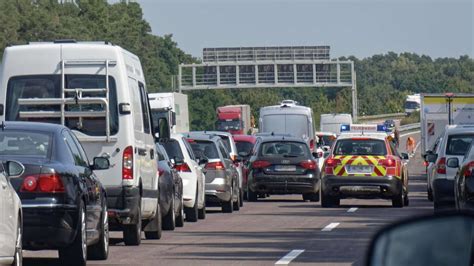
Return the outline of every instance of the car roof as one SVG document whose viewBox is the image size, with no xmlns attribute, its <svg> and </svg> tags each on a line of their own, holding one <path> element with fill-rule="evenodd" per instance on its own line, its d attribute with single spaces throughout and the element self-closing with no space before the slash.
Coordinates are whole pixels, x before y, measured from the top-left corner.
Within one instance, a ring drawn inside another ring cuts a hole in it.
<svg viewBox="0 0 474 266">
<path fill-rule="evenodd" d="M 474 133 L 474 125 L 450 125 L 446 126 L 446 132 L 449 136 L 451 134 L 464 133 Z"/>
<path fill-rule="evenodd" d="M 184 137 L 188 139 L 189 138 L 200 140 L 204 140 L 212 142 L 215 142 L 221 140 L 221 139 L 219 136 L 211 134 L 206 134 L 199 132 L 190 132 L 188 133 L 183 133 Z"/>
<path fill-rule="evenodd" d="M 256 136 L 252 135 L 233 135 L 234 140 L 237 141 L 248 142 L 255 143 L 257 138 Z"/>
<path fill-rule="evenodd" d="M 34 122 L 22 121 L 9 121 L 4 123 L 5 127 L 5 130 L 13 129 L 15 130 L 19 130 L 40 131 L 54 132 L 58 131 L 59 132 L 66 128 L 68 128 L 62 125 L 49 123 Z"/>
<path fill-rule="evenodd" d="M 320 136 L 336 136 L 337 134 L 333 132 L 324 132 L 318 131 L 320 132 L 315 132 L 315 135 Z"/>
<path fill-rule="evenodd" d="M 301 138 L 293 137 L 281 136 L 261 136 L 262 142 L 270 142 L 283 141 L 292 142 L 296 142 L 307 143 Z"/>
<path fill-rule="evenodd" d="M 230 138 L 232 135 L 231 133 L 222 131 L 194 131 L 191 133 L 200 133 L 210 135 L 225 136 Z"/>
<path fill-rule="evenodd" d="M 368 133 L 370 132 L 360 133 L 361 132 L 355 133 L 348 132 L 346 133 L 341 133 L 337 139 L 338 140 L 343 139 L 362 138 L 377 139 L 381 140 L 385 140 L 388 136 L 386 133 L 372 132 Z"/>
</svg>

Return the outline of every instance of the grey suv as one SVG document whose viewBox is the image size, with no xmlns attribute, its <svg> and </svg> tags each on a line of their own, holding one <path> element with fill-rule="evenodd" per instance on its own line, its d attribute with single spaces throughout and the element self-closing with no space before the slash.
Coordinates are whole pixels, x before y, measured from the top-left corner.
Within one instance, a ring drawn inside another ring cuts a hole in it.
<svg viewBox="0 0 474 266">
<path fill-rule="evenodd" d="M 231 213 L 235 210 L 239 210 L 240 208 L 239 186 L 238 179 L 238 173 L 232 160 L 222 140 L 219 136 L 211 134 L 196 133 L 190 132 L 192 133 L 184 134 L 191 146 L 195 155 L 204 166 L 205 172 L 205 185 L 206 203 L 213 204 L 221 204 L 223 213 Z"/>
</svg>

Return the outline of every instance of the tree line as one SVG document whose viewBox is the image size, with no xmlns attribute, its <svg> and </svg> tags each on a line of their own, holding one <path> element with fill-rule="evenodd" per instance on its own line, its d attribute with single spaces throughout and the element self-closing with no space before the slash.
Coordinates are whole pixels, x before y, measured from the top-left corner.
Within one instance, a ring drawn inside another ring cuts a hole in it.
<svg viewBox="0 0 474 266">
<path fill-rule="evenodd" d="M 74 39 L 82 41 L 90 41 L 105 40 L 121 46 L 140 57 L 144 70 L 149 92 L 171 91 L 173 77 L 177 74 L 179 64 L 200 61 L 180 49 L 171 35 L 159 36 L 152 34 L 150 25 L 143 17 L 142 9 L 138 3 L 126 3 L 122 1 L 111 5 L 105 0 L 77 0 L 76 4 L 70 3 L 61 4 L 56 0 L 0 0 L 0 52 L 8 45 L 21 44 L 38 41 L 49 41 L 57 39 Z M 440 58 L 434 59 L 428 56 L 411 53 L 389 53 L 361 59 L 352 56 L 339 58 L 353 60 L 357 74 L 357 82 L 359 105 L 359 113 L 367 115 L 402 112 L 406 94 L 419 93 L 463 92 L 468 93 L 474 92 L 474 60 L 467 55 L 456 58 Z M 342 112 L 351 113 L 351 89 L 317 88 L 284 88 L 282 89 L 253 89 L 202 91 L 189 92 L 190 121 L 192 130 L 214 129 L 215 111 L 218 106 L 230 104 L 251 104 L 253 116 L 258 117 L 258 109 L 263 106 L 276 104 L 285 99 L 292 99 L 312 108 L 317 123 L 321 113 Z"/>
</svg>

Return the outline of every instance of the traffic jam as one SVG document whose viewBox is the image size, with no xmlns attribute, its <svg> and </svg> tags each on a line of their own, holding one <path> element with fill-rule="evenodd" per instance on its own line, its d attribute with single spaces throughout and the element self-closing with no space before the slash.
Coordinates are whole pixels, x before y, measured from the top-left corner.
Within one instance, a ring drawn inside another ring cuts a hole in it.
<svg viewBox="0 0 474 266">
<path fill-rule="evenodd" d="M 0 157 L 2 161 L 0 179 L 0 264 L 22 265 L 24 251 L 57 250 L 60 265 L 85 265 L 93 260 L 108 260 L 111 232 L 121 232 L 124 246 L 139 246 L 143 239 L 159 241 L 164 231 L 172 231 L 191 223 L 204 223 L 213 217 L 206 208 L 217 208 L 222 213 L 235 215 L 250 202 L 263 201 L 275 195 L 301 195 L 301 200 L 315 205 L 314 213 L 329 208 L 339 208 L 343 199 L 384 199 L 394 208 L 404 208 L 410 205 L 410 175 L 407 165 L 420 146 L 427 173 L 427 194 L 435 213 L 446 211 L 450 214 L 409 222 L 377 234 L 369 252 L 368 265 L 427 265 L 420 255 L 415 261 L 409 254 L 402 255 L 402 244 L 413 243 L 419 250 L 428 249 L 433 242 L 444 241 L 445 235 L 473 236 L 473 216 L 449 213 L 454 210 L 465 211 L 474 208 L 474 94 L 418 94 L 413 108 L 420 112 L 420 145 L 413 139 L 401 144 L 400 127 L 394 120 L 365 123 L 354 122 L 350 114 L 322 114 L 317 132 L 312 109 L 288 99 L 260 109 L 258 118 L 253 118 L 250 106 L 245 104 L 218 107 L 216 111 L 216 127 L 207 131 L 189 131 L 188 95 L 180 93 L 148 93 L 139 58 L 121 47 L 107 43 L 83 43 L 72 41 L 55 42 L 12 46 L 5 49 L 0 74 Z M 473 249 L 458 249 L 453 245 L 445 249 L 444 265 L 467 265 L 472 262 Z M 423 226 L 436 228 L 438 235 L 425 239 Z"/>
</svg>

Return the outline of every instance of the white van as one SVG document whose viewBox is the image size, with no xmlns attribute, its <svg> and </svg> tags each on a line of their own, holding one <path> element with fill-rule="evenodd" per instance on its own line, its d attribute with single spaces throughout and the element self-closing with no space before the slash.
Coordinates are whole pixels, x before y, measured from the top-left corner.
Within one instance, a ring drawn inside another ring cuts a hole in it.
<svg viewBox="0 0 474 266">
<path fill-rule="evenodd" d="M 340 133 L 341 125 L 348 124 L 348 125 L 353 124 L 352 116 L 349 114 L 321 114 L 320 121 L 320 131 L 326 132 L 330 132 L 334 133 L 337 135 L 341 134 Z"/>
<path fill-rule="evenodd" d="M 142 225 L 147 238 L 159 238 L 158 173 L 154 140 L 144 76 L 139 58 L 118 46 L 106 43 L 77 43 L 73 41 L 56 41 L 58 42 L 38 43 L 9 47 L 5 49 L 0 74 L 0 119 L 7 121 L 38 121 L 62 124 L 72 129 L 80 140 L 89 158 L 104 156 L 110 159 L 110 169 L 97 173 L 106 190 L 111 229 L 123 231 L 125 245 L 140 245 Z"/>
<path fill-rule="evenodd" d="M 298 105 L 296 101 L 290 100 L 283 100 L 280 105 L 262 107 L 260 110 L 259 119 L 259 133 L 289 134 L 295 137 L 302 138 L 308 143 L 311 151 L 315 151 L 315 135 L 314 124 L 312 114 L 312 109 L 308 107 Z"/>
</svg>

